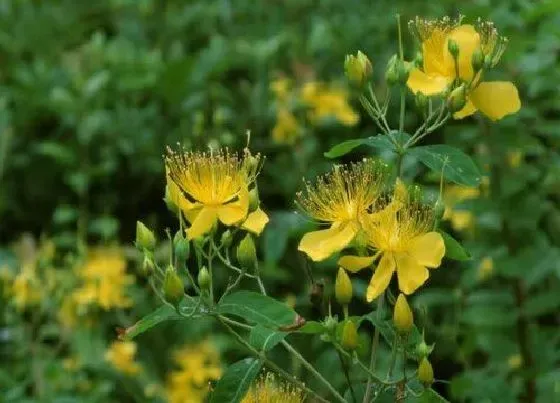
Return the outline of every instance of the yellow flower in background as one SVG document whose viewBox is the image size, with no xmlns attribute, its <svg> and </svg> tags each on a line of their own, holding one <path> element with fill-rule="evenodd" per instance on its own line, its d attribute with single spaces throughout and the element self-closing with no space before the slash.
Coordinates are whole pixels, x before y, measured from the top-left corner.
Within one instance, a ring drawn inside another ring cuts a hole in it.
<svg viewBox="0 0 560 403">
<path fill-rule="evenodd" d="M 466 24 L 460 25 L 460 21 L 452 20 L 446 17 L 440 20 L 425 20 L 418 18 L 410 23 L 411 29 L 421 42 L 423 58 L 423 69 L 413 68 L 410 73 L 407 84 L 413 93 L 420 92 L 427 96 L 442 94 L 452 86 L 461 83 L 466 83 L 466 105 L 453 115 L 457 120 L 470 115 L 479 110 L 492 120 L 498 120 L 507 115 L 515 113 L 519 110 L 521 105 L 517 89 L 513 83 L 502 81 L 482 82 L 482 74 L 484 69 L 494 67 L 498 62 L 505 49 L 507 40 L 499 36 L 496 29 L 491 22 L 478 21 L 476 26 Z M 450 43 L 458 49 L 458 53 L 455 58 L 450 50 Z M 480 64 L 475 72 L 473 64 Z"/>
<path fill-rule="evenodd" d="M 433 212 L 431 208 L 424 206 L 410 199 L 403 201 L 402 191 L 398 185 L 393 198 L 386 208 L 376 213 L 366 216 L 363 226 L 369 245 L 378 252 L 372 257 L 352 256 L 345 256 L 340 259 L 338 264 L 349 271 L 356 272 L 371 265 L 379 256 L 380 258 L 367 290 L 366 296 L 368 302 L 374 300 L 387 288 L 394 272 L 397 274 L 399 289 L 405 294 L 409 295 L 418 289 L 429 277 L 428 268 L 434 269 L 440 266 L 442 259 L 445 254 L 445 247 L 443 239 L 439 233 L 432 231 L 434 220 Z"/>
<path fill-rule="evenodd" d="M 269 373 L 261 377 L 250 389 L 241 401 L 243 403 L 299 403 L 303 402 L 305 397 L 302 391 L 288 384 L 282 383 L 277 381 L 272 373 Z"/>
<path fill-rule="evenodd" d="M 302 251 L 315 261 L 321 261 L 342 250 L 354 240 L 361 228 L 361 220 L 367 213 L 368 208 L 375 202 L 381 193 L 386 180 L 387 174 L 386 166 L 382 163 L 370 159 L 344 166 L 335 166 L 331 172 L 319 178 L 315 184 L 306 183 L 306 191 L 297 193 L 297 203 L 302 210 L 313 219 L 321 223 L 330 225 L 329 229 L 310 232 L 304 235 L 299 244 L 298 250 Z"/>
<path fill-rule="evenodd" d="M 22 309 L 37 304 L 41 299 L 43 294 L 42 291 L 42 284 L 36 273 L 34 265 L 24 265 L 13 281 L 10 294 L 13 296 L 13 302 L 18 309 Z"/>
<path fill-rule="evenodd" d="M 317 82 L 306 82 L 301 89 L 301 99 L 310 107 L 309 118 L 312 123 L 316 123 L 326 118 L 332 117 L 342 124 L 348 126 L 353 126 L 357 124 L 359 120 L 359 115 L 350 105 L 348 101 L 348 92 L 340 88 L 328 87 L 324 84 Z"/>
<path fill-rule="evenodd" d="M 205 341 L 196 345 L 187 345 L 176 351 L 173 356 L 174 361 L 178 368 L 174 370 L 168 375 L 167 384 L 167 398 L 170 403 L 202 403 L 209 391 L 209 382 L 219 379 L 222 374 L 219 352 L 215 348 L 209 341 Z"/>
<path fill-rule="evenodd" d="M 492 258 L 487 256 L 482 259 L 478 267 L 478 278 L 481 280 L 485 280 L 492 276 L 494 269 L 494 263 Z"/>
<path fill-rule="evenodd" d="M 126 274 L 126 261 L 121 251 L 115 248 L 98 248 L 90 251 L 84 265 L 80 267 L 78 274 L 84 284 L 74 291 L 73 296 L 74 300 L 80 305 L 87 305 L 94 304 L 106 310 L 113 308 L 126 307 L 132 305 L 132 301 L 126 294 L 126 288 L 134 282 L 134 277 Z"/>
<path fill-rule="evenodd" d="M 276 123 L 272 131 L 272 136 L 274 141 L 281 144 L 293 144 L 300 135 L 301 133 L 301 128 L 293 113 L 286 107 L 279 107 L 276 114 Z"/>
<path fill-rule="evenodd" d="M 134 361 L 137 349 L 136 343 L 129 341 L 124 342 L 120 341 L 114 341 L 105 354 L 105 360 L 111 363 L 115 369 L 127 375 L 135 375 L 141 371 L 141 365 Z"/>
<path fill-rule="evenodd" d="M 208 233 L 219 221 L 226 225 L 230 226 L 243 223 L 247 218 L 249 211 L 249 189 L 254 183 L 259 171 L 260 155 L 252 156 L 247 149 L 242 158 L 225 150 L 214 152 L 191 152 L 187 151 L 180 153 L 175 152 L 169 149 L 165 159 L 166 169 L 169 173 L 168 190 L 172 198 L 180 198 L 178 205 L 191 225 L 187 232 L 187 238 L 192 239 L 198 238 Z M 169 182 L 176 184 L 176 188 L 172 187 Z"/>
<path fill-rule="evenodd" d="M 456 205 L 462 202 L 478 198 L 480 195 L 480 189 L 473 187 L 462 186 L 456 185 L 452 185 L 447 187 L 444 193 L 444 201 L 445 209 L 443 217 L 444 220 L 449 220 L 453 229 L 457 231 L 462 231 L 472 229 L 474 225 L 474 216 L 471 211 L 463 209 L 456 208 Z"/>
<path fill-rule="evenodd" d="M 275 97 L 278 101 L 283 103 L 287 101 L 290 96 L 291 92 L 291 81 L 287 78 L 283 77 L 272 81 L 270 85 L 270 88 Z"/>
</svg>

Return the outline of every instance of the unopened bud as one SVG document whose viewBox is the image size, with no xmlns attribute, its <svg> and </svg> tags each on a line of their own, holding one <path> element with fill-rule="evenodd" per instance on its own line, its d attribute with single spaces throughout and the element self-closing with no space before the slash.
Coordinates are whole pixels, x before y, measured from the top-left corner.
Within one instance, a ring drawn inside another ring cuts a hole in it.
<svg viewBox="0 0 560 403">
<path fill-rule="evenodd" d="M 431 364 L 425 356 L 420 362 L 418 369 L 418 380 L 423 383 L 427 388 L 433 383 L 434 377 L 433 369 Z"/>
<path fill-rule="evenodd" d="M 461 84 L 460 86 L 452 90 L 448 98 L 447 103 L 448 107 L 451 112 L 456 112 L 462 110 L 466 103 L 466 88 L 465 84 Z"/>
<path fill-rule="evenodd" d="M 181 231 L 178 231 L 175 235 L 173 241 L 174 250 L 175 256 L 177 260 L 183 262 L 187 260 L 189 256 L 190 249 L 190 245 L 188 240 L 183 237 Z"/>
<path fill-rule="evenodd" d="M 332 316 L 328 316 L 327 318 L 326 316 L 325 323 L 324 321 L 325 326 L 330 333 L 334 333 L 334 332 L 336 329 L 338 322 L 337 318 Z"/>
<path fill-rule="evenodd" d="M 257 259 L 256 252 L 256 248 L 252 237 L 250 234 L 246 234 L 246 235 L 241 241 L 237 248 L 237 259 L 241 266 L 246 269 L 252 269 L 255 267 Z"/>
<path fill-rule="evenodd" d="M 151 251 L 155 248 L 156 244 L 156 240 L 154 235 L 141 221 L 137 221 L 136 226 L 136 248 L 143 249 Z"/>
<path fill-rule="evenodd" d="M 211 285 L 211 280 L 210 275 L 207 268 L 204 265 L 199 271 L 197 279 L 199 287 L 204 290 L 208 290 Z"/>
<path fill-rule="evenodd" d="M 359 50 L 356 55 L 346 55 L 344 66 L 347 79 L 354 84 L 358 86 L 363 86 L 368 80 L 372 73 L 372 67 L 371 63 L 366 55 Z"/>
<path fill-rule="evenodd" d="M 431 347 L 426 344 L 424 340 L 422 340 L 416 347 L 416 353 L 420 359 L 422 359 L 426 357 L 432 352 L 433 348 L 433 346 Z"/>
<path fill-rule="evenodd" d="M 254 188 L 249 191 L 249 212 L 253 212 L 254 211 L 258 208 L 260 203 L 258 191 L 257 187 L 255 186 Z"/>
<path fill-rule="evenodd" d="M 221 238 L 221 246 L 228 248 L 231 246 L 233 238 L 232 234 L 230 230 L 227 230 L 223 232 Z"/>
<path fill-rule="evenodd" d="M 153 273 L 154 269 L 154 264 L 153 260 L 152 253 L 148 251 L 144 252 L 144 257 L 142 265 L 142 270 L 145 275 L 149 275 Z"/>
<path fill-rule="evenodd" d="M 424 111 L 425 110 L 428 103 L 428 98 L 420 91 L 416 93 L 415 98 L 415 102 L 416 106 L 420 111 Z"/>
<path fill-rule="evenodd" d="M 481 49 L 477 48 L 473 53 L 471 61 L 473 69 L 475 73 L 482 69 L 484 65 L 484 56 Z"/>
<path fill-rule="evenodd" d="M 459 47 L 458 43 L 454 40 L 453 39 L 449 39 L 448 42 L 448 49 L 449 53 L 453 56 L 453 58 L 457 59 L 459 55 Z"/>
<path fill-rule="evenodd" d="M 351 300 L 352 296 L 352 284 L 350 278 L 346 272 L 343 268 L 339 268 L 335 284 L 335 296 L 338 303 L 342 305 L 348 305 Z"/>
<path fill-rule="evenodd" d="M 357 348 L 359 342 L 357 330 L 356 326 L 353 321 L 347 319 L 344 324 L 342 332 L 341 343 L 342 347 L 347 350 L 353 350 Z"/>
<path fill-rule="evenodd" d="M 410 65 L 401 60 L 398 60 L 397 68 L 398 76 L 398 82 L 403 85 L 407 83 L 410 71 Z"/>
<path fill-rule="evenodd" d="M 184 286 L 182 281 L 175 269 L 171 265 L 166 269 L 165 276 L 163 286 L 163 292 L 165 300 L 170 303 L 176 306 L 182 300 L 184 293 Z"/>
<path fill-rule="evenodd" d="M 492 67 L 493 63 L 493 57 L 489 54 L 487 54 L 484 58 L 484 63 L 483 65 L 485 69 L 488 69 Z"/>
<path fill-rule="evenodd" d="M 408 334 L 413 326 L 413 314 L 410 308 L 404 295 L 405 294 L 400 293 L 398 297 L 394 309 L 393 319 L 395 327 L 401 334 Z"/>
<path fill-rule="evenodd" d="M 386 80 L 389 85 L 393 85 L 399 82 L 399 74 L 397 65 L 398 59 L 397 55 L 395 54 L 388 61 L 386 70 L 385 75 Z"/>
</svg>

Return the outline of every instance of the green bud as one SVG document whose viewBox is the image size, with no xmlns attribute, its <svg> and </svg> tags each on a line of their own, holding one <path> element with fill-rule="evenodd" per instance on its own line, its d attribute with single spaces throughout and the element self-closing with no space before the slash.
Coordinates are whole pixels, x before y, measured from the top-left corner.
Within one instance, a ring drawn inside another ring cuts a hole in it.
<svg viewBox="0 0 560 403">
<path fill-rule="evenodd" d="M 410 69 L 409 64 L 408 64 L 401 60 L 398 60 L 397 68 L 398 78 L 398 82 L 403 85 L 405 85 L 408 80 Z"/>
<path fill-rule="evenodd" d="M 386 80 L 388 84 L 390 86 L 395 84 L 399 82 L 399 74 L 397 65 L 398 59 L 397 55 L 395 54 L 389 59 L 386 70 L 385 75 Z"/>
<path fill-rule="evenodd" d="M 246 234 L 246 235 L 241 241 L 237 248 L 237 259 L 241 266 L 246 269 L 251 269 L 255 268 L 256 263 L 257 259 L 256 252 L 256 248 L 252 237 L 250 234 Z"/>
<path fill-rule="evenodd" d="M 434 377 L 433 369 L 431 364 L 425 356 L 420 362 L 418 370 L 418 380 L 423 383 L 426 387 L 428 387 L 433 383 Z"/>
<path fill-rule="evenodd" d="M 431 347 L 426 344 L 424 340 L 422 340 L 416 347 L 415 349 L 416 353 L 420 359 L 422 359 L 426 357 L 432 352 L 433 348 L 433 346 Z"/>
<path fill-rule="evenodd" d="M 142 266 L 142 271 L 144 275 L 149 275 L 153 273 L 155 265 L 154 265 L 152 253 L 149 251 L 145 251 Z"/>
<path fill-rule="evenodd" d="M 349 350 L 353 350 L 357 348 L 359 340 L 356 326 L 352 320 L 346 320 L 342 331 L 341 344 L 344 349 Z"/>
<path fill-rule="evenodd" d="M 180 211 L 179 207 L 173 202 L 169 194 L 169 188 L 170 187 L 166 186 L 165 191 L 164 201 L 169 211 L 175 215 L 179 215 Z"/>
<path fill-rule="evenodd" d="M 484 57 L 484 62 L 483 66 L 485 69 L 489 69 L 492 67 L 493 63 L 493 57 L 489 54 Z"/>
<path fill-rule="evenodd" d="M 416 93 L 415 98 L 415 102 L 416 106 L 420 111 L 424 111 L 426 109 L 428 102 L 428 98 L 420 91 Z"/>
<path fill-rule="evenodd" d="M 405 294 L 400 293 L 398 297 L 394 309 L 393 320 L 395 327 L 399 333 L 404 334 L 408 334 L 411 330 L 413 326 L 413 314 L 410 308 L 404 295 Z"/>
<path fill-rule="evenodd" d="M 352 286 L 351 280 L 346 272 L 343 268 L 339 268 L 339 270 L 336 278 L 335 287 L 335 296 L 338 303 L 342 305 L 348 305 L 351 300 L 353 291 Z"/>
<path fill-rule="evenodd" d="M 473 69 L 475 73 L 482 69 L 484 66 L 484 56 L 481 49 L 477 48 L 473 53 L 471 61 Z"/>
<path fill-rule="evenodd" d="M 184 294 L 184 286 L 182 281 L 176 271 L 172 266 L 168 266 L 166 270 L 164 279 L 163 288 L 163 292 L 165 300 L 170 303 L 174 305 L 178 305 L 182 299 Z"/>
<path fill-rule="evenodd" d="M 448 50 L 451 55 L 456 59 L 458 58 L 459 54 L 459 47 L 458 43 L 454 40 L 453 39 L 449 39 L 448 42 Z"/>
<path fill-rule="evenodd" d="M 466 103 L 466 88 L 465 84 L 461 84 L 460 86 L 451 91 L 448 97 L 447 102 L 448 107 L 451 112 L 456 112 L 462 110 Z"/>
<path fill-rule="evenodd" d="M 177 231 L 175 235 L 173 241 L 174 250 L 175 256 L 178 261 L 183 262 L 187 260 L 189 256 L 190 249 L 190 245 L 188 240 L 183 237 L 181 231 Z"/>
<path fill-rule="evenodd" d="M 144 249 L 153 251 L 156 245 L 156 240 L 154 235 L 141 221 L 137 221 L 136 226 L 136 247 L 140 249 Z"/>
<path fill-rule="evenodd" d="M 230 230 L 227 230 L 223 232 L 221 236 L 221 246 L 228 248 L 231 246 L 233 238 L 232 234 Z"/>
<path fill-rule="evenodd" d="M 199 271 L 197 279 L 199 287 L 204 290 L 208 290 L 210 288 L 211 284 L 211 280 L 210 275 L 207 268 L 204 265 Z"/>
<path fill-rule="evenodd" d="M 360 51 L 358 51 L 356 55 L 346 55 L 344 66 L 345 70 L 345 74 L 348 80 L 352 83 L 358 86 L 363 86 L 367 81 L 372 74 L 372 67 L 371 63 L 365 54 Z"/>
<path fill-rule="evenodd" d="M 258 208 L 260 203 L 258 191 L 257 187 L 255 186 L 254 188 L 250 190 L 249 195 L 249 212 L 253 212 L 254 211 Z"/>
<path fill-rule="evenodd" d="M 338 324 L 338 322 L 337 318 L 332 316 L 327 316 L 329 317 L 326 317 L 324 324 L 327 329 L 330 333 L 334 333 Z"/>
</svg>

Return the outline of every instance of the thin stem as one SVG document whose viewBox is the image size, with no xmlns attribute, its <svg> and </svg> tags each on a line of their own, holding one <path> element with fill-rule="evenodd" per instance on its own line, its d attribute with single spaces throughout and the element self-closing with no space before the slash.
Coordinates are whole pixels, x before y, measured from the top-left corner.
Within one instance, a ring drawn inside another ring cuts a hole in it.
<svg viewBox="0 0 560 403">
<path fill-rule="evenodd" d="M 209 288 L 210 300 L 211 304 L 214 304 L 214 291 L 213 274 L 213 270 L 212 266 L 214 254 L 213 249 L 214 251 L 214 243 L 213 239 L 210 239 L 209 245 L 209 249 L 207 258 L 207 262 L 210 281 L 210 290 Z M 213 235 L 214 234 L 209 235 L 212 237 Z"/>
<path fill-rule="evenodd" d="M 258 261 L 255 262 L 255 267 L 256 279 L 259 287 L 262 294 L 266 296 L 267 295 L 265 287 L 260 276 L 260 271 Z"/>
<path fill-rule="evenodd" d="M 220 252 L 216 250 L 216 255 L 219 259 L 226 267 L 239 273 L 243 273 L 244 276 L 247 277 L 255 279 L 258 277 L 249 273 L 247 273 L 243 270 L 235 266 L 230 262 L 229 257 L 224 257 Z"/>
<path fill-rule="evenodd" d="M 344 358 L 341 354 L 340 351 L 337 350 L 339 360 L 342 368 L 349 388 L 351 393 L 353 403 L 357 403 L 357 399 L 352 384 L 350 377 L 349 370 Z"/>
<path fill-rule="evenodd" d="M 387 375 L 387 380 L 391 379 L 396 362 L 397 354 L 400 342 L 400 338 L 399 335 L 395 335 L 395 339 L 392 351 L 390 363 Z"/>
<path fill-rule="evenodd" d="M 377 115 L 379 119 L 384 126 L 387 133 L 389 133 L 391 130 L 385 117 L 385 113 L 383 109 L 380 106 L 371 85 L 368 86 L 368 91 L 371 98 L 374 103 L 374 107 L 377 112 Z"/>
<path fill-rule="evenodd" d="M 379 336 L 380 334 L 378 325 L 376 326 L 374 331 L 374 335 L 372 341 L 371 354 L 370 358 L 369 373 L 366 389 L 366 392 L 364 396 L 363 403 L 368 403 L 370 398 L 371 392 L 371 387 L 374 377 L 375 370 L 377 353 L 379 342 Z M 377 317 L 379 323 L 382 319 L 382 314 L 384 298 L 384 292 L 378 297 L 377 308 Z"/>
<path fill-rule="evenodd" d="M 400 100 L 400 105 L 399 128 L 399 133 L 402 133 L 404 129 L 405 107 L 406 90 L 405 86 L 401 83 Z M 400 14 L 396 14 L 398 31 L 399 49 L 399 57 L 402 65 L 404 62 L 404 56 L 402 34 L 401 23 L 400 18 Z"/>
</svg>

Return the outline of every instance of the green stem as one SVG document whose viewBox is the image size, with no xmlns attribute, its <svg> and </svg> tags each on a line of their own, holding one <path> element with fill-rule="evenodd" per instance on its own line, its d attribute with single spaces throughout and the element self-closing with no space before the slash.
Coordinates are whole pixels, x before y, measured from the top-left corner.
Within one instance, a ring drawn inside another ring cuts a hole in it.
<svg viewBox="0 0 560 403">
<path fill-rule="evenodd" d="M 340 363 L 342 368 L 349 388 L 351 393 L 353 403 L 357 403 L 357 399 L 352 384 L 349 373 L 349 370 L 344 358 L 338 349 L 337 351 Z"/>
<path fill-rule="evenodd" d="M 6 162 L 8 153 L 9 145 L 11 138 L 11 130 L 5 129 L 0 135 L 0 183 L 2 182 L 3 174 L 6 166 Z"/>
<path fill-rule="evenodd" d="M 399 335 L 395 335 L 395 339 L 392 351 L 391 357 L 390 364 L 387 375 L 387 380 L 389 380 L 392 376 L 394 368 L 396 363 L 397 353 L 399 347 L 400 341 Z"/>
<path fill-rule="evenodd" d="M 369 373 L 368 379 L 367 381 L 366 392 L 364 396 L 363 403 L 368 403 L 370 398 L 371 392 L 371 388 L 374 377 L 376 363 L 376 359 L 379 342 L 379 336 L 380 334 L 378 326 L 375 326 L 374 335 L 372 339 L 371 354 L 370 358 Z M 379 323 L 382 319 L 382 314 L 384 298 L 385 294 L 383 293 L 378 297 L 377 308 L 377 319 Z"/>
</svg>

